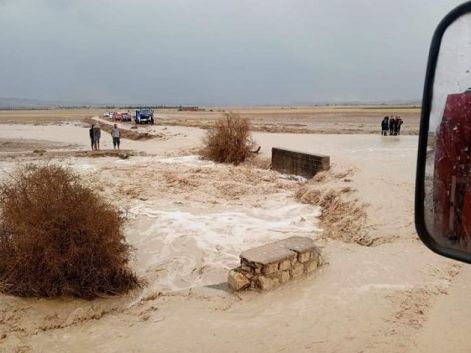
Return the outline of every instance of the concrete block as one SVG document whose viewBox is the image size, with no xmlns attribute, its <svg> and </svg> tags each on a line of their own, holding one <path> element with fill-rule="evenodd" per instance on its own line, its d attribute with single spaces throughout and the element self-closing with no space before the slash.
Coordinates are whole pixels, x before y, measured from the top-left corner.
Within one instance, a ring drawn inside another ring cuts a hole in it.
<svg viewBox="0 0 471 353">
<path fill-rule="evenodd" d="M 278 148 L 272 148 L 272 169 L 282 173 L 299 175 L 308 178 L 310 178 L 320 171 L 327 170 L 330 168 L 330 157 L 325 155 L 318 154 L 314 154 Z"/>
</svg>

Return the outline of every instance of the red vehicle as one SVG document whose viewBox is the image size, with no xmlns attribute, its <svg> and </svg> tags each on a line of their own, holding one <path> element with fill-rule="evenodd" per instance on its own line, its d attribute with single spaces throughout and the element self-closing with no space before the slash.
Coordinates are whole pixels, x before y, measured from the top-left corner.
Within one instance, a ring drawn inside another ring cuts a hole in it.
<svg viewBox="0 0 471 353">
<path fill-rule="evenodd" d="M 113 112 L 112 116 L 112 120 L 115 121 L 131 121 L 131 115 L 127 112 Z"/>
<path fill-rule="evenodd" d="M 450 240 L 463 244 L 468 244 L 471 239 L 471 182 L 470 178 L 471 158 L 471 125 L 465 122 L 471 120 L 471 89 L 463 93 L 448 95 L 442 120 L 436 135 L 436 142 L 433 191 L 434 205 L 434 233 L 444 235 Z"/>
</svg>

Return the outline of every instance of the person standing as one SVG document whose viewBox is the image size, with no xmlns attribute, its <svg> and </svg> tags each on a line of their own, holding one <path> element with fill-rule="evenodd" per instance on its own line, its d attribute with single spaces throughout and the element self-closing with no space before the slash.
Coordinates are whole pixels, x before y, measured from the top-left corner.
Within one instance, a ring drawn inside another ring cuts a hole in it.
<svg viewBox="0 0 471 353">
<path fill-rule="evenodd" d="M 394 118 L 395 117 L 391 117 L 389 120 L 389 134 L 390 136 L 394 134 L 396 122 Z"/>
<path fill-rule="evenodd" d="M 95 150 L 100 150 L 100 146 L 101 130 L 99 127 L 100 126 L 94 126 L 93 130 L 93 134 L 94 140 Z"/>
<path fill-rule="evenodd" d="M 94 124 L 92 124 L 89 130 L 89 133 L 91 145 L 92 152 L 95 148 L 95 144 L 94 131 Z"/>
<path fill-rule="evenodd" d="M 397 121 L 396 122 L 396 127 L 397 135 L 400 135 L 401 125 L 402 127 L 403 121 L 401 117 L 398 117 Z"/>
<path fill-rule="evenodd" d="M 393 134 L 395 136 L 397 136 L 397 130 L 398 132 L 397 128 L 398 130 L 399 117 L 397 116 L 395 116 L 395 123 L 393 129 L 394 127 Z"/>
<path fill-rule="evenodd" d="M 387 116 L 385 116 L 381 123 L 381 135 L 383 136 L 387 136 L 387 133 L 389 125 L 389 117 Z"/>
<path fill-rule="evenodd" d="M 113 146 L 116 151 L 116 147 L 119 151 L 120 147 L 120 130 L 117 125 L 118 124 L 114 124 L 111 134 L 112 135 L 113 145 Z"/>
</svg>

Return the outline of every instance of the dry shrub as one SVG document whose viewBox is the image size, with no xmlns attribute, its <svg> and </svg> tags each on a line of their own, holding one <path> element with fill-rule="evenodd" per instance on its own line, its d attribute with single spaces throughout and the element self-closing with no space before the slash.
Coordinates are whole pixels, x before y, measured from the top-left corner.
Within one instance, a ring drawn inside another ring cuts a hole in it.
<svg viewBox="0 0 471 353">
<path fill-rule="evenodd" d="M 95 192 L 81 183 L 79 176 L 59 166 L 30 166 L 18 169 L 12 176 L 10 180 L 0 186 L 0 291 L 19 296 L 41 296 L 49 297 L 67 295 L 90 299 L 102 295 L 123 293 L 139 285 L 139 281 L 128 267 L 130 248 L 125 242 L 122 230 L 124 220 L 119 212 Z"/>
<path fill-rule="evenodd" d="M 297 190 L 295 198 L 303 203 L 320 206 L 321 210 L 320 220 L 323 230 L 323 236 L 327 238 L 340 240 L 348 243 L 353 242 L 365 246 L 369 246 L 376 245 L 377 240 L 370 237 L 366 229 L 367 214 L 366 209 L 366 204 L 362 203 L 357 199 L 347 196 L 354 191 L 351 187 L 346 187 L 335 189 L 321 189 L 311 186 L 306 185 Z"/>
<path fill-rule="evenodd" d="M 214 126 L 208 130 L 207 135 L 204 140 L 204 146 L 201 153 L 204 158 L 217 162 L 239 164 L 249 157 L 254 146 L 250 133 L 250 126 L 248 120 L 240 117 L 238 113 L 226 113 L 225 119 L 218 120 Z"/>
</svg>

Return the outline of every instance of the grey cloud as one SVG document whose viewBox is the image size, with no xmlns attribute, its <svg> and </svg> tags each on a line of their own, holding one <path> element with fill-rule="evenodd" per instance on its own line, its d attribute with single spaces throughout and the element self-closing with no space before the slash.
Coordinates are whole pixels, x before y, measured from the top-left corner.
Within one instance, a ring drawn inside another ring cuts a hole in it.
<svg viewBox="0 0 471 353">
<path fill-rule="evenodd" d="M 391 1 L 358 0 L 354 2 L 338 0 L 291 0 L 230 1 L 212 0 L 191 1 L 173 0 L 113 0 L 78 1 L 60 0 L 18 0 L 10 2 L 0 1 L 4 5 L 0 14 L 0 40 L 3 54 L 0 58 L 0 96 L 35 98 L 51 100 L 111 102 L 146 102 L 170 104 L 289 104 L 352 100 L 379 101 L 420 98 L 429 42 L 436 23 L 460 0 L 438 0 L 431 3 L 425 0 Z"/>
</svg>

